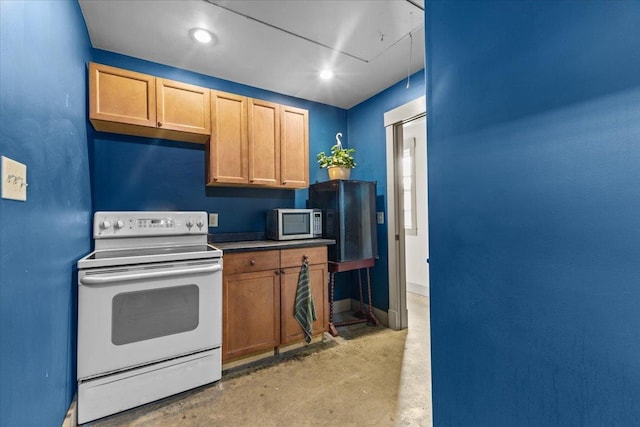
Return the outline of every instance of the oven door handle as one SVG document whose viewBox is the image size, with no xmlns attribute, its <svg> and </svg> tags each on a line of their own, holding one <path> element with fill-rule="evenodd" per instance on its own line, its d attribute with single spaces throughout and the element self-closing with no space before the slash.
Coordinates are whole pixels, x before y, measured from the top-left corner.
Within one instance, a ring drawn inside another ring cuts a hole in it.
<svg viewBox="0 0 640 427">
<path fill-rule="evenodd" d="M 222 265 L 218 264 L 207 265 L 207 266 L 171 269 L 152 271 L 148 271 L 137 273 L 110 273 L 91 275 L 87 275 L 81 278 L 80 281 L 83 285 L 101 285 L 119 282 L 165 277 L 205 273 L 210 273 L 217 272 L 222 270 Z"/>
</svg>

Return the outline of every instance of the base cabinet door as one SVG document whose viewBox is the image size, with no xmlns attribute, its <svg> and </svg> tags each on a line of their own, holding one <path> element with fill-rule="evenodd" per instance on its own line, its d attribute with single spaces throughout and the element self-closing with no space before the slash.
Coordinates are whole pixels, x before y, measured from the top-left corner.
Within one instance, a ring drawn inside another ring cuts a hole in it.
<svg viewBox="0 0 640 427">
<path fill-rule="evenodd" d="M 266 270 L 249 273 L 232 274 L 223 278 L 223 360 L 226 360 L 278 346 L 280 341 L 280 270 Z"/>
<path fill-rule="evenodd" d="M 299 341 L 304 339 L 304 333 L 301 327 L 295 318 L 295 302 L 299 276 L 300 272 L 300 268 L 291 267 L 282 270 L 281 279 L 281 344 L 288 344 Z M 317 319 L 313 322 L 312 331 L 312 335 L 320 334 L 327 330 L 328 315 L 326 313 L 328 308 L 327 301 L 327 264 L 309 265 L 309 276 Z"/>
</svg>

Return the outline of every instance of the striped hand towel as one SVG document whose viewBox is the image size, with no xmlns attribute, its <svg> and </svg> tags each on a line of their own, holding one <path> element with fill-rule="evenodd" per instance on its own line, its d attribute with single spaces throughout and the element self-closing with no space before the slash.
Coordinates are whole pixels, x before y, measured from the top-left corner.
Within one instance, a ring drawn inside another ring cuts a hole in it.
<svg viewBox="0 0 640 427">
<path fill-rule="evenodd" d="M 313 321 L 317 320 L 317 318 L 312 294 L 310 285 L 308 261 L 305 256 L 298 280 L 294 311 L 294 316 L 303 330 L 305 335 L 305 340 L 308 344 L 311 341 Z"/>
</svg>

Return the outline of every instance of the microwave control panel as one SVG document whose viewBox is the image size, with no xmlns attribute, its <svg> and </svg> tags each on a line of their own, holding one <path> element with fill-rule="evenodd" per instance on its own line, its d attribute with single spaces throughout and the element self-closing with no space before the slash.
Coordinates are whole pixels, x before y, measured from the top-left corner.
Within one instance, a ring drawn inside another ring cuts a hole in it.
<svg viewBox="0 0 640 427">
<path fill-rule="evenodd" d="M 315 236 L 322 236 L 322 211 L 320 210 L 314 210 L 312 217 L 313 217 L 313 227 L 312 234 Z"/>
</svg>

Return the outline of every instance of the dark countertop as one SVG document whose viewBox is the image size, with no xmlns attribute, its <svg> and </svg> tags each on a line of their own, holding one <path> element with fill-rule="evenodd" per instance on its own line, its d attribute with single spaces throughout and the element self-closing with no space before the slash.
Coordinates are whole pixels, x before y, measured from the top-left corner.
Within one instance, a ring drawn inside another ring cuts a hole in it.
<svg viewBox="0 0 640 427">
<path fill-rule="evenodd" d="M 210 242 L 210 244 L 226 253 L 232 253 L 267 250 L 286 249 L 330 245 L 335 244 L 336 240 L 318 238 L 320 239 L 310 239 L 283 241 L 263 240 L 254 240 L 230 242 Z"/>
</svg>

